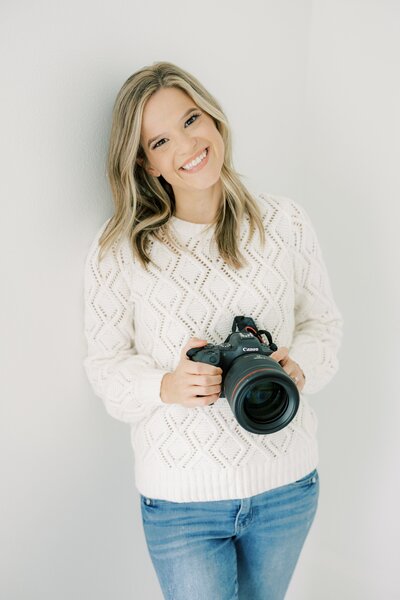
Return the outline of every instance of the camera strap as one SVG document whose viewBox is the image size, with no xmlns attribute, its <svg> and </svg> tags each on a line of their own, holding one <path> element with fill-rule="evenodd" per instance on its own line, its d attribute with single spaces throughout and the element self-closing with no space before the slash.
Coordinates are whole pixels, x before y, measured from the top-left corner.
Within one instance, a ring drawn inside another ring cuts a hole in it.
<svg viewBox="0 0 400 600">
<path fill-rule="evenodd" d="M 249 317 L 241 316 L 235 316 L 233 321 L 232 328 L 232 332 L 240 331 L 246 331 L 246 327 L 250 327 L 251 328 L 256 332 L 258 331 L 257 327 L 253 319 Z"/>
<path fill-rule="evenodd" d="M 232 332 L 241 331 L 252 333 L 262 344 L 263 342 L 261 335 L 263 334 L 267 337 L 271 350 L 275 351 L 279 348 L 273 343 L 271 333 L 265 330 L 258 330 L 258 329 L 254 321 L 251 317 L 239 316 L 235 316 L 233 321 L 232 328 Z M 228 341 L 230 336 L 228 336 L 224 343 Z"/>
</svg>

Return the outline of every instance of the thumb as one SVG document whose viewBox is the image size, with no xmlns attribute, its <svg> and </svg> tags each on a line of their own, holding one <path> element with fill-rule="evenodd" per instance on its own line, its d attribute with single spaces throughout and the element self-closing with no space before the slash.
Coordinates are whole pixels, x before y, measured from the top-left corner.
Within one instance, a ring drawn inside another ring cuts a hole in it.
<svg viewBox="0 0 400 600">
<path fill-rule="evenodd" d="M 183 348 L 181 353 L 181 357 L 183 357 L 189 360 L 191 360 L 186 356 L 186 352 L 191 348 L 195 348 L 203 346 L 207 344 L 209 342 L 206 340 L 195 337 L 191 337 Z"/>
</svg>

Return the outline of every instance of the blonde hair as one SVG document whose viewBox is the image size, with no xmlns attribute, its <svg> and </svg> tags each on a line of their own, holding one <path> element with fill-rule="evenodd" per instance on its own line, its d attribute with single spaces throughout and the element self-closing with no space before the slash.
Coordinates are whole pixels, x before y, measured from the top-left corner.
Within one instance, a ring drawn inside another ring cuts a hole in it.
<svg viewBox="0 0 400 600">
<path fill-rule="evenodd" d="M 160 88 L 176 87 L 188 94 L 195 103 L 212 117 L 225 145 L 225 156 L 220 176 L 222 191 L 221 203 L 215 219 L 215 237 L 220 255 L 227 263 L 236 268 L 241 268 L 246 262 L 237 245 L 243 215 L 247 213 L 250 223 L 250 240 L 258 226 L 261 242 L 265 243 L 264 227 L 257 203 L 241 181 L 232 164 L 232 145 L 230 128 L 225 114 L 217 101 L 194 76 L 170 62 L 158 62 L 141 69 L 128 78 L 118 93 L 114 106 L 108 156 L 108 175 L 116 209 L 99 239 L 100 261 L 106 249 L 125 234 L 129 236 L 133 254 L 145 269 L 152 260 L 148 251 L 148 245 L 152 237 L 176 247 L 176 242 L 171 237 L 168 223 L 175 210 L 175 200 L 172 186 L 162 177 L 150 176 L 144 167 L 146 157 L 140 141 L 143 111 L 148 99 Z"/>
</svg>

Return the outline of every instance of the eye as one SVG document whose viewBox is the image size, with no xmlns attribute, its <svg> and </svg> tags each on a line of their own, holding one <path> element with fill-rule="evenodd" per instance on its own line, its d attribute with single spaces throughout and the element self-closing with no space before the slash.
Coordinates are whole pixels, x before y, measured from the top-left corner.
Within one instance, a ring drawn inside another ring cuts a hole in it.
<svg viewBox="0 0 400 600">
<path fill-rule="evenodd" d="M 159 147 L 160 142 L 162 142 L 164 138 L 163 139 L 157 142 L 152 148 L 153 150 L 157 148 L 158 147 Z"/>
<path fill-rule="evenodd" d="M 200 115 L 200 113 L 196 113 L 192 115 L 188 120 L 188 121 L 185 122 L 188 123 L 191 119 L 195 117 L 199 117 Z"/>
<path fill-rule="evenodd" d="M 187 121 L 184 124 L 189 123 L 190 120 L 195 118 L 197 119 L 200 115 L 201 117 L 201 113 L 194 113 L 196 114 L 191 115 Z M 163 138 L 157 142 L 152 148 L 153 149 L 157 149 L 157 147 L 159 147 L 160 142 L 164 141 L 166 139 L 164 138 Z M 162 144 L 160 145 L 165 145 L 163 144 Z"/>
</svg>

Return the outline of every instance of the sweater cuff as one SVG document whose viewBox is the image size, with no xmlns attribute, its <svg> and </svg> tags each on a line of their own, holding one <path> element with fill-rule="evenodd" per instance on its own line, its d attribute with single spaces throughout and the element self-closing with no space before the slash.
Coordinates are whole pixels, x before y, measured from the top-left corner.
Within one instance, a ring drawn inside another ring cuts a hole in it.
<svg viewBox="0 0 400 600">
<path fill-rule="evenodd" d="M 154 405 L 165 406 L 165 402 L 163 402 L 160 395 L 161 384 L 164 374 L 171 372 L 166 370 L 153 368 L 147 372 L 145 371 L 137 378 L 136 387 L 136 397 L 140 399 L 143 403 L 151 403 Z"/>
</svg>

